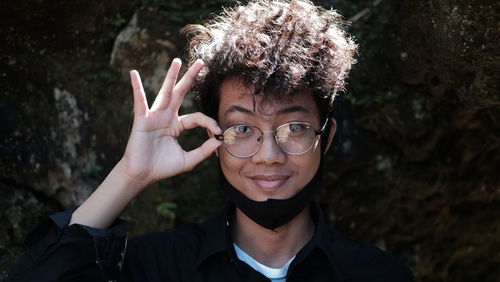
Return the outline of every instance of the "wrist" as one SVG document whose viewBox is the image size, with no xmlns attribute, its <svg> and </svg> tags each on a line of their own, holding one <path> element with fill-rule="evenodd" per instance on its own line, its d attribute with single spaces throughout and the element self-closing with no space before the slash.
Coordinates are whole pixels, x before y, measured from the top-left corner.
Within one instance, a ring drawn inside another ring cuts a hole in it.
<svg viewBox="0 0 500 282">
<path fill-rule="evenodd" d="M 152 181 L 145 180 L 144 178 L 138 177 L 129 173 L 127 162 L 122 158 L 115 166 L 112 171 L 117 177 L 123 181 L 123 187 L 126 187 L 128 191 L 133 193 L 138 194 L 144 190 L 148 185 L 152 183 Z"/>
</svg>

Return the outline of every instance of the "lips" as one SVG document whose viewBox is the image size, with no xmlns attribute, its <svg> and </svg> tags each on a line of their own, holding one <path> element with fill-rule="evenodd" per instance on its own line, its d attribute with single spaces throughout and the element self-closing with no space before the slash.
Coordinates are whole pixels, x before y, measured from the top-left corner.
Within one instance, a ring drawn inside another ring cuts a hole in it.
<svg viewBox="0 0 500 282">
<path fill-rule="evenodd" d="M 263 191 L 268 192 L 273 192 L 279 189 L 288 180 L 290 176 L 286 175 L 258 175 L 250 177 L 256 185 L 260 187 Z"/>
</svg>

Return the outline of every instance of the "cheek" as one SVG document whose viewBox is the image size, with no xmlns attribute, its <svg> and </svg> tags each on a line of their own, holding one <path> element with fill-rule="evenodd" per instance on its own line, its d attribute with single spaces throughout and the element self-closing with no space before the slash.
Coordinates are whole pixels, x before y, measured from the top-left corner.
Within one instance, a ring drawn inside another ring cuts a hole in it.
<svg viewBox="0 0 500 282">
<path fill-rule="evenodd" d="M 231 184 L 235 185 L 234 180 L 239 174 L 242 164 L 241 165 L 241 160 L 232 156 L 228 153 L 222 148 L 219 152 L 219 158 L 221 167 L 224 174 L 226 178 Z"/>
<path fill-rule="evenodd" d="M 319 164 L 321 159 L 320 150 L 314 150 L 311 155 L 307 155 L 301 156 L 304 158 L 297 158 L 295 163 L 298 168 L 299 172 L 302 174 L 301 181 L 301 182 L 308 183 L 314 176 L 316 172 L 319 167 Z"/>
</svg>

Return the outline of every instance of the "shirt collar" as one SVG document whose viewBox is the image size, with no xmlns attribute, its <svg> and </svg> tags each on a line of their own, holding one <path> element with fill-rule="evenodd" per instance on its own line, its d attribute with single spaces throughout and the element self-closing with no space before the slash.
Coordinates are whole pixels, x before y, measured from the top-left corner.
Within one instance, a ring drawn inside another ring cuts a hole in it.
<svg viewBox="0 0 500 282">
<path fill-rule="evenodd" d="M 316 225 L 315 232 L 312 239 L 307 245 L 317 246 L 327 257 L 331 266 L 334 270 L 337 278 L 336 280 L 343 281 L 347 273 L 343 273 L 346 269 L 350 269 L 355 262 L 356 255 L 358 251 L 358 245 L 344 238 L 332 228 L 328 227 L 324 220 L 324 217 L 320 208 L 316 202 L 311 205 L 311 215 Z M 307 249 L 307 246 L 302 249 Z"/>
<path fill-rule="evenodd" d="M 204 234 L 204 238 L 201 242 L 201 247 L 197 258 L 196 267 L 199 267 L 206 259 L 215 254 L 221 252 L 228 251 L 230 255 L 235 252 L 232 248 L 232 241 L 230 233 L 229 224 L 230 220 L 235 208 L 233 204 L 227 203 L 222 212 L 201 224 L 201 228 Z"/>
<path fill-rule="evenodd" d="M 201 247 L 197 258 L 196 267 L 198 267 L 211 256 L 221 252 L 226 252 L 230 259 L 235 259 L 235 253 L 232 241 L 229 223 L 235 211 L 235 206 L 229 201 L 222 212 L 201 224 L 201 228 L 204 234 L 204 238 L 201 242 Z M 325 223 L 323 215 L 319 206 L 316 202 L 312 202 L 310 206 L 311 213 L 311 217 L 315 225 L 315 230 L 312 239 L 297 253 L 298 262 L 306 258 L 316 246 L 325 253 L 329 260 L 330 264 L 334 265 L 334 255 L 332 252 L 332 246 L 338 235 L 336 232 L 332 232 Z"/>
<path fill-rule="evenodd" d="M 324 252 L 328 258 L 332 267 L 334 264 L 334 255 L 332 252 L 333 248 L 332 247 L 338 238 L 338 234 L 330 228 L 329 228 L 325 222 L 323 214 L 320 207 L 318 203 L 314 202 L 311 205 L 311 216 L 315 224 L 315 230 L 311 243 L 316 246 Z"/>
</svg>

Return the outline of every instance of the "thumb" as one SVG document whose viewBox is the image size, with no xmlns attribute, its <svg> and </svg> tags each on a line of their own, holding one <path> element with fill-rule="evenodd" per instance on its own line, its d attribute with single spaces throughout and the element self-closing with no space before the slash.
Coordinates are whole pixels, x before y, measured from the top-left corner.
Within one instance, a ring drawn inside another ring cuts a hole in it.
<svg viewBox="0 0 500 282">
<path fill-rule="evenodd" d="M 202 161 L 209 157 L 222 143 L 214 138 L 211 138 L 207 140 L 199 147 L 186 153 L 185 158 L 185 164 L 184 171 L 189 171 L 191 170 Z"/>
</svg>

